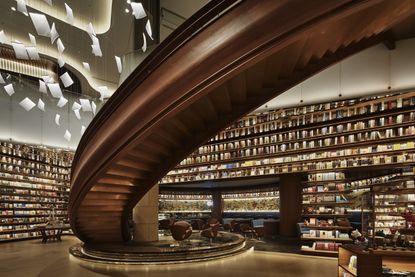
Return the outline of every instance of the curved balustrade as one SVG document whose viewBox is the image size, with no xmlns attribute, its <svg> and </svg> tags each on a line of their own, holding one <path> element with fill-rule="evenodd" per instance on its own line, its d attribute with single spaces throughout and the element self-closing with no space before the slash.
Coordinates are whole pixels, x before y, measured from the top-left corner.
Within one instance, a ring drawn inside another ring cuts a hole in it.
<svg viewBox="0 0 415 277">
<path fill-rule="evenodd" d="M 72 185 L 69 210 L 72 229 L 83 242 L 112 242 L 130 240 L 126 218 L 140 198 L 180 161 L 215 134 L 240 117 L 305 79 L 342 59 L 384 40 L 386 31 L 398 22 L 411 15 L 415 7 L 415 1 L 409 0 L 389 1 L 326 0 L 246 1 L 225 0 L 210 2 L 181 26 L 168 38 L 160 44 L 126 80 L 100 111 L 87 130 L 77 150 L 72 170 Z"/>
</svg>

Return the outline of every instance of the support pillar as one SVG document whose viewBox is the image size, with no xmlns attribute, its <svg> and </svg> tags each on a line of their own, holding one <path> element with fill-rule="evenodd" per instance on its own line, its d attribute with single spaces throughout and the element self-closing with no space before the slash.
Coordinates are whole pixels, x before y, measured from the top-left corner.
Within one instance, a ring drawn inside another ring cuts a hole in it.
<svg viewBox="0 0 415 277">
<path fill-rule="evenodd" d="M 222 201 L 222 195 L 220 191 L 212 191 L 212 200 L 213 204 L 212 209 L 212 217 L 218 219 L 221 223 L 222 221 L 223 204 Z"/>
<path fill-rule="evenodd" d="M 133 210 L 134 232 L 133 230 L 133 241 L 138 242 L 149 242 L 158 241 L 158 207 L 159 185 L 157 184 L 150 190 L 147 193 L 137 204 Z"/>
<path fill-rule="evenodd" d="M 302 204 L 302 198 L 301 194 L 302 188 L 301 182 L 302 180 L 301 175 L 297 174 L 288 174 L 284 175 L 281 175 L 279 184 L 280 202 L 280 235 L 283 236 L 293 237 L 297 236 L 297 223 L 301 221 Z"/>
</svg>

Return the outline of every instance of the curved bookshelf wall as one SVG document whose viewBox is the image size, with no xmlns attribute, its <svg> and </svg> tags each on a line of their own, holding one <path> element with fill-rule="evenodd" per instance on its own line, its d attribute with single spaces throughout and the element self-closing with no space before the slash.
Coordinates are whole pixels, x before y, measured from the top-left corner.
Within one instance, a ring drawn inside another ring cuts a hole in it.
<svg viewBox="0 0 415 277">
<path fill-rule="evenodd" d="M 357 167 L 369 169 L 380 167 L 400 167 L 415 164 L 415 92 L 358 99 L 267 112 L 245 117 L 223 131 L 195 151 L 162 179 L 160 184 L 178 183 L 252 176 L 270 175 L 293 172 L 309 172 L 342 171 Z"/>
<path fill-rule="evenodd" d="M 294 108 L 284 109 L 246 116 L 211 139 L 204 145 L 200 147 L 165 176 L 159 184 L 166 187 L 170 184 L 180 184 L 229 180 L 237 180 L 291 173 L 299 174 L 305 179 L 302 183 L 302 223 L 300 223 L 300 238 L 304 244 L 302 251 L 309 254 L 320 254 L 337 255 L 337 249 L 343 243 L 352 241 L 350 234 L 352 229 L 358 228 L 365 234 L 370 236 L 381 231 L 391 234 L 391 229 L 403 229 L 407 227 L 401 214 L 413 206 L 415 197 L 413 167 L 415 163 L 415 92 L 402 93 L 334 102 Z M 224 214 L 227 206 L 224 193 Z M 244 210 L 249 214 L 251 207 Z M 231 206 L 236 203 L 234 198 Z"/>
</svg>

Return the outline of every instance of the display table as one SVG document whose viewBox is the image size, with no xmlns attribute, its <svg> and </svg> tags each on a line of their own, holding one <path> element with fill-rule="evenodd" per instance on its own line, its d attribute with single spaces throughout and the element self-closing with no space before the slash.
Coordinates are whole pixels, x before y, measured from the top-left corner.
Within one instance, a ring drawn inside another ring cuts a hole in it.
<svg viewBox="0 0 415 277">
<path fill-rule="evenodd" d="M 415 251 L 398 249 L 375 249 L 363 250 L 362 248 L 355 245 L 341 245 L 339 249 L 338 270 L 339 276 L 360 276 L 364 277 L 368 276 L 375 277 L 382 277 L 382 266 L 385 266 L 395 271 L 415 271 Z"/>
<path fill-rule="evenodd" d="M 41 234 L 42 238 L 42 242 L 45 243 L 49 241 L 61 241 L 61 236 L 64 230 L 69 230 L 71 226 L 67 225 L 58 225 L 54 226 L 50 225 L 51 226 L 46 225 L 48 226 L 39 227 L 38 230 Z"/>
</svg>

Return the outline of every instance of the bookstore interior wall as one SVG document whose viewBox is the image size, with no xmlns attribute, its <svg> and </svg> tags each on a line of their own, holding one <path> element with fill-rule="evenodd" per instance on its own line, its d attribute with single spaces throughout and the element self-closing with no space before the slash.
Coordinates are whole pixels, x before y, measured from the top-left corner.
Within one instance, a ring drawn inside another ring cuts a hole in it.
<svg viewBox="0 0 415 277">
<path fill-rule="evenodd" d="M 371 94 L 376 94 L 387 91 L 389 85 L 393 91 L 411 89 L 415 87 L 415 80 L 414 76 L 415 68 L 415 55 L 413 55 L 413 49 L 415 49 L 415 39 L 407 39 L 396 42 L 396 49 L 390 51 L 382 44 L 371 47 L 348 58 L 338 64 L 334 65 L 310 78 L 267 103 L 261 106 L 260 110 L 265 111 L 274 108 L 281 108 L 300 105 L 301 98 L 304 104 L 317 103 L 321 103 L 337 99 L 340 92 L 343 98 L 347 98 L 358 97 Z"/>
</svg>

